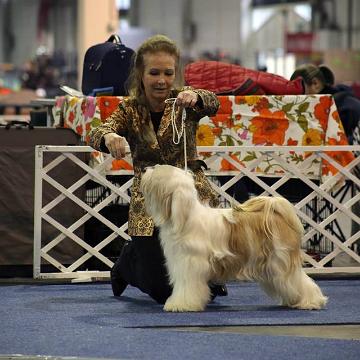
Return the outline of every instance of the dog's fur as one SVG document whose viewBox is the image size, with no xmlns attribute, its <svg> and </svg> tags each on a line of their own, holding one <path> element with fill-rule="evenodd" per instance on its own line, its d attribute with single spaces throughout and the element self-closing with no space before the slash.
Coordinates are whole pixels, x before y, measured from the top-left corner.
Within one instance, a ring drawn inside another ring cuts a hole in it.
<svg viewBox="0 0 360 360">
<path fill-rule="evenodd" d="M 198 198 L 192 175 L 178 168 L 167 165 L 157 165 L 153 168 L 149 168 L 143 175 L 141 183 L 141 190 L 145 198 L 146 211 L 153 219 L 156 226 L 160 228 L 160 237 L 166 260 L 170 281 L 173 286 L 173 292 L 164 305 L 164 310 L 177 312 L 186 311 L 202 311 L 210 300 L 209 282 L 224 282 L 237 279 L 253 280 L 258 282 L 268 295 L 279 300 L 282 305 L 302 309 L 319 309 L 325 306 L 327 299 L 316 284 L 302 269 L 301 242 L 303 227 L 292 205 L 283 197 L 267 197 L 261 196 L 253 198 L 233 209 L 214 209 L 201 203 Z"/>
</svg>

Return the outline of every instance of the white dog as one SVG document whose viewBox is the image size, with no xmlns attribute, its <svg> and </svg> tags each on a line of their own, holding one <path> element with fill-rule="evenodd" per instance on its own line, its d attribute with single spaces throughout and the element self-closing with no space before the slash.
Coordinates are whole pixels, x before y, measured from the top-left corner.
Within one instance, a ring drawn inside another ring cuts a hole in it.
<svg viewBox="0 0 360 360">
<path fill-rule="evenodd" d="M 170 281 L 173 286 L 173 292 L 164 305 L 164 310 L 177 312 L 188 311 L 203 311 L 210 299 L 209 282 L 224 282 L 237 279 L 244 279 L 257 281 L 267 294 L 279 300 L 282 305 L 302 309 L 319 309 L 325 306 L 327 299 L 316 284 L 302 269 L 301 242 L 303 227 L 292 205 L 283 197 L 256 197 L 233 209 L 214 209 L 199 202 L 192 175 L 178 168 L 167 165 L 157 165 L 153 168 L 148 168 L 142 177 L 141 190 L 145 198 L 146 211 L 153 219 L 156 226 L 160 228 L 160 237 L 166 260 Z"/>
</svg>

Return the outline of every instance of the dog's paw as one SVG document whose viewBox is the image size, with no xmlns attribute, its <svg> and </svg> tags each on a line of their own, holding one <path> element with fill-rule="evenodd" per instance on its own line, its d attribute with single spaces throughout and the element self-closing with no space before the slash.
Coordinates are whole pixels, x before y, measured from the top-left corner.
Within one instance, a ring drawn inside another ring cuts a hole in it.
<svg viewBox="0 0 360 360">
<path fill-rule="evenodd" d="M 205 307 L 200 304 L 188 304 L 180 302 L 175 301 L 170 298 L 166 301 L 166 302 L 163 308 L 165 310 L 163 311 L 172 312 L 190 312 L 203 311 Z"/>
<path fill-rule="evenodd" d="M 318 310 L 322 309 L 326 306 L 327 302 L 327 297 L 322 297 L 318 299 L 314 299 L 311 301 L 306 301 L 306 300 L 299 303 L 294 306 L 295 308 L 303 310 Z"/>
<path fill-rule="evenodd" d="M 283 305 L 287 306 L 291 308 L 299 309 L 304 310 L 318 310 L 322 309 L 326 306 L 328 298 L 324 296 L 319 296 L 319 297 L 311 299 L 303 299 L 300 301 L 294 304 L 284 302 Z"/>
</svg>

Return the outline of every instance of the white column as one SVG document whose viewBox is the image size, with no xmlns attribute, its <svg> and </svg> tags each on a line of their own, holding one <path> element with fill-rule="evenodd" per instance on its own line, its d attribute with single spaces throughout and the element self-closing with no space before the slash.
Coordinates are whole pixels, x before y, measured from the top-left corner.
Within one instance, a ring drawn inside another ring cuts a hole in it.
<svg viewBox="0 0 360 360">
<path fill-rule="evenodd" d="M 77 35 L 78 53 L 78 87 L 81 88 L 84 54 L 89 47 L 98 43 L 105 42 L 112 33 L 117 33 L 118 25 L 118 17 L 115 0 L 78 0 L 78 17 L 77 21 L 78 25 Z"/>
</svg>

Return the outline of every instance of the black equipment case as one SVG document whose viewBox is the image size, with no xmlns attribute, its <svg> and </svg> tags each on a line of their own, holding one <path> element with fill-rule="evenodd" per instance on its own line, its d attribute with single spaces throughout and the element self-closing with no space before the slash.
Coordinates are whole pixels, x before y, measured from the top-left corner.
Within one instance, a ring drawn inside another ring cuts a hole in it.
<svg viewBox="0 0 360 360">
<path fill-rule="evenodd" d="M 133 50 L 125 46 L 118 35 L 111 35 L 106 42 L 94 45 L 87 50 L 85 54 L 83 67 L 82 86 L 82 92 L 86 95 L 97 95 L 97 92 L 101 94 L 105 91 L 107 95 L 120 96 L 128 95 L 125 88 L 125 83 L 128 78 L 131 69 Z M 107 89 L 106 91 L 102 89 Z"/>
</svg>

